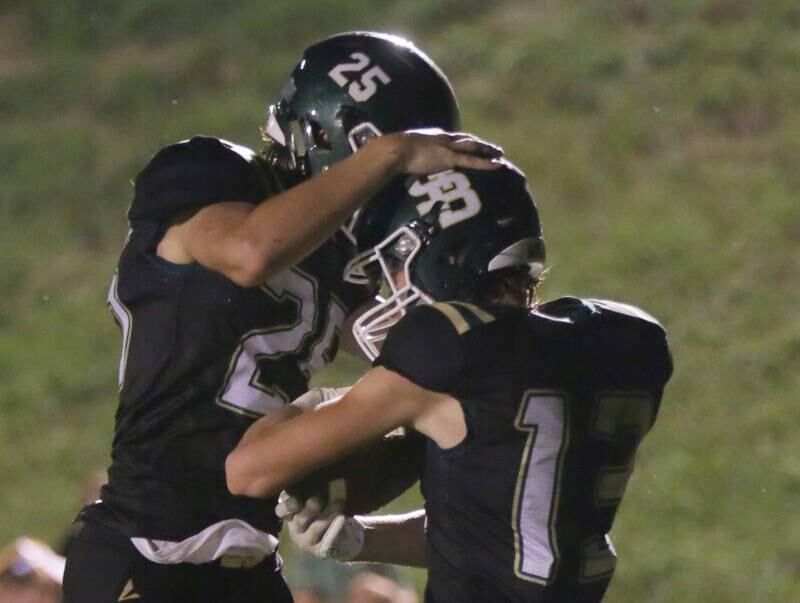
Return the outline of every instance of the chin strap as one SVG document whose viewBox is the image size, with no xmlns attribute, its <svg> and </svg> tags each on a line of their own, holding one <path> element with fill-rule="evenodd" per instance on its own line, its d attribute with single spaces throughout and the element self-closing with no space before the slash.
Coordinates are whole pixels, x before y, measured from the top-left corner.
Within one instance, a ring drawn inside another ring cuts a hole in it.
<svg viewBox="0 0 800 603">
<path fill-rule="evenodd" d="M 445 201 L 436 201 L 428 212 L 422 216 L 413 220 L 407 225 L 412 229 L 420 236 L 424 246 L 428 242 L 431 237 L 435 235 L 441 230 L 441 226 L 439 218 L 442 211 L 445 205 Z"/>
</svg>

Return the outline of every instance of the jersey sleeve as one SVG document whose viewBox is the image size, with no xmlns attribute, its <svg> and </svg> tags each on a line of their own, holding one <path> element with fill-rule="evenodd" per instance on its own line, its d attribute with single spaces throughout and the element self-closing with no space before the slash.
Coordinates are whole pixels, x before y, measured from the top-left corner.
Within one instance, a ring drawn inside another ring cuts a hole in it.
<svg viewBox="0 0 800 603">
<path fill-rule="evenodd" d="M 215 138 L 198 136 L 163 148 L 151 160 L 136 178 L 134 184 L 135 191 L 133 201 L 129 209 L 128 218 L 131 222 L 142 220 L 160 222 L 168 220 L 180 212 L 222 201 L 241 201 L 257 203 L 264 199 L 267 193 L 265 181 L 261 176 L 257 164 L 253 161 L 254 153 L 249 149 Z"/>
<path fill-rule="evenodd" d="M 460 333 L 450 317 L 438 307 L 445 304 L 437 304 L 433 306 L 421 306 L 413 309 L 390 330 L 374 366 L 382 366 L 403 376 L 419 386 L 432 391 L 443 392 L 450 392 L 466 366 Z"/>
</svg>

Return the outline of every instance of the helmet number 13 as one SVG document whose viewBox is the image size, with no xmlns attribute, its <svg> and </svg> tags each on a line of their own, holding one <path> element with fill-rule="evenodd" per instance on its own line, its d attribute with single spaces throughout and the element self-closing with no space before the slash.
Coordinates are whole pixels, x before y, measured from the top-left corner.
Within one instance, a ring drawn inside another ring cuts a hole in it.
<svg viewBox="0 0 800 603">
<path fill-rule="evenodd" d="M 366 101 L 374 95 L 378 88 L 378 83 L 389 84 L 392 80 L 380 66 L 374 65 L 368 68 L 371 59 L 363 52 L 354 52 L 349 56 L 354 62 L 342 63 L 335 66 L 328 74 L 341 88 L 347 86 L 347 92 L 355 101 L 362 102 Z M 354 78 L 347 77 L 346 73 L 360 73 L 360 77 Z"/>
</svg>

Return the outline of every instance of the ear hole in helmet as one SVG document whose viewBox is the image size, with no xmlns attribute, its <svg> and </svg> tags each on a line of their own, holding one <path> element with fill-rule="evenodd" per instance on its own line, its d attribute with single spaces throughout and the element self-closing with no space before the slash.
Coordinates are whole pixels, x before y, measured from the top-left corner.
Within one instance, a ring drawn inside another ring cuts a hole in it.
<svg viewBox="0 0 800 603">
<path fill-rule="evenodd" d="M 352 151 L 354 152 L 366 144 L 369 140 L 382 135 L 382 131 L 371 121 L 368 113 L 352 106 L 344 105 L 338 109 L 336 116 L 336 121 L 343 131 L 347 133 L 347 138 Z"/>
<path fill-rule="evenodd" d="M 365 122 L 358 125 L 348 133 L 348 141 L 353 151 L 354 152 L 366 144 L 368 141 L 381 135 L 381 133 L 376 126 L 370 122 Z"/>
</svg>

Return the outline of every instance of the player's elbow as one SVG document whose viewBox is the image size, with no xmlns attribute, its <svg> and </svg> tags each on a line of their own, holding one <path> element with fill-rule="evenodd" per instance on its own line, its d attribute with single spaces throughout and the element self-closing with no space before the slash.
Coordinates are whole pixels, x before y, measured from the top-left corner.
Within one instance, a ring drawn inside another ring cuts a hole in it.
<svg viewBox="0 0 800 603">
<path fill-rule="evenodd" d="M 228 489 L 233 495 L 259 498 L 269 496 L 278 491 L 268 475 L 253 469 L 251 460 L 245 452 L 240 449 L 236 449 L 227 456 L 225 464 L 226 480 Z"/>
<path fill-rule="evenodd" d="M 266 273 L 249 266 L 237 265 L 227 272 L 226 276 L 237 285 L 244 288 L 251 288 L 259 286 L 265 283 L 268 277 Z"/>
<path fill-rule="evenodd" d="M 226 482 L 228 489 L 232 494 L 242 496 L 253 496 L 253 484 L 254 480 L 247 469 L 247 465 L 243 456 L 237 448 L 227 456 L 225 463 Z"/>
<path fill-rule="evenodd" d="M 262 244 L 258 245 L 251 241 L 244 239 L 239 242 L 231 263 L 231 269 L 227 275 L 233 282 L 242 287 L 250 288 L 262 285 L 277 272 L 273 249 Z"/>
</svg>

